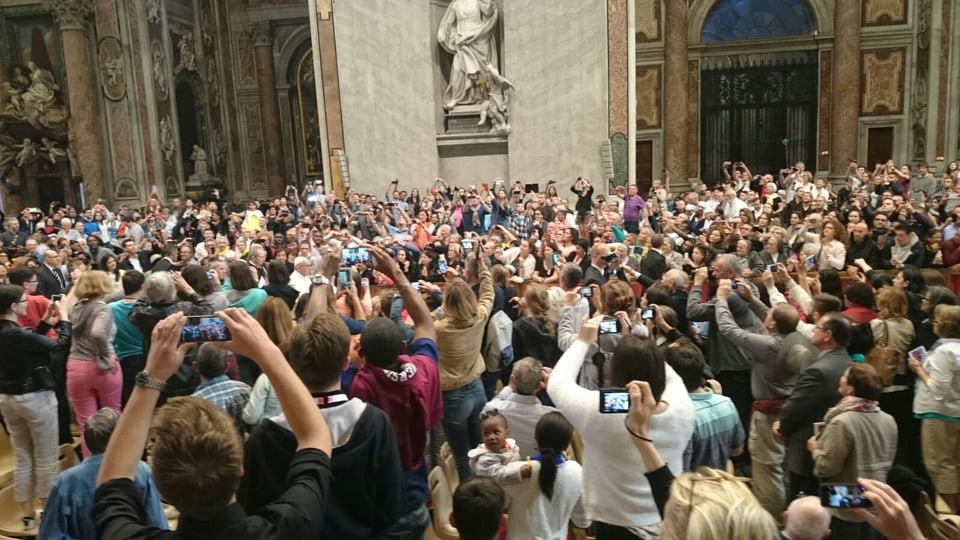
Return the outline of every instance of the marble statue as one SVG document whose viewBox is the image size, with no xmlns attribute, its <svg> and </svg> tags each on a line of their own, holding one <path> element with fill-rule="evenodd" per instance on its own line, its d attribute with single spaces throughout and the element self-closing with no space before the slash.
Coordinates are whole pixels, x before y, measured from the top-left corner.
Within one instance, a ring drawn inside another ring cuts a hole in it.
<svg viewBox="0 0 960 540">
<path fill-rule="evenodd" d="M 198 179 L 203 180 L 207 178 L 209 173 L 207 167 L 207 154 L 205 150 L 197 145 L 193 145 L 193 151 L 191 155 L 191 159 L 194 164 L 194 172 Z"/>
<path fill-rule="evenodd" d="M 38 155 L 37 146 L 30 138 L 25 138 L 22 144 L 17 146 L 20 150 L 16 158 L 17 166 L 20 167 L 35 161 Z"/>
<path fill-rule="evenodd" d="M 194 38 L 188 31 L 182 35 L 177 45 L 180 56 L 180 60 L 175 71 L 179 72 L 180 70 L 197 71 L 195 48 L 194 47 Z"/>
<path fill-rule="evenodd" d="M 161 148 L 163 152 L 165 162 L 169 165 L 173 165 L 173 159 L 176 154 L 176 143 L 173 136 L 170 117 L 169 115 L 162 117 L 160 124 L 160 134 Z"/>
<path fill-rule="evenodd" d="M 214 159 L 214 164 L 218 166 L 222 165 L 224 162 L 227 148 L 224 139 L 222 130 L 218 127 L 213 130 L 213 141 L 212 148 Z"/>
<path fill-rule="evenodd" d="M 489 80 L 492 74 L 499 75 L 497 55 L 497 43 L 494 34 L 500 11 L 496 0 L 453 0 L 449 5 L 440 23 L 437 35 L 437 39 L 444 49 L 454 55 L 448 84 L 443 94 L 443 107 L 448 111 L 459 105 L 480 105 L 484 102 L 483 89 L 476 83 L 484 76 Z"/>
<path fill-rule="evenodd" d="M 161 21 L 161 9 L 160 0 L 146 0 L 146 16 L 149 23 L 155 24 L 159 24 Z"/>
<path fill-rule="evenodd" d="M 164 54 L 162 47 L 159 42 L 154 42 L 151 50 L 153 78 L 155 83 L 159 100 L 164 101 L 167 99 L 169 90 L 168 89 L 166 69 Z"/>
<path fill-rule="evenodd" d="M 55 165 L 58 157 L 67 157 L 66 151 L 60 148 L 56 147 L 56 143 L 45 137 L 41 137 L 41 152 L 45 153 L 51 164 Z"/>
</svg>

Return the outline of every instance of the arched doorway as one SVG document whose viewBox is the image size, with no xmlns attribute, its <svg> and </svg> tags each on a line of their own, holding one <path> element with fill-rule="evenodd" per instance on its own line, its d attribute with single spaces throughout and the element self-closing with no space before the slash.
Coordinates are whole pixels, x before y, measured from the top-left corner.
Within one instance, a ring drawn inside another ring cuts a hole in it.
<svg viewBox="0 0 960 540">
<path fill-rule="evenodd" d="M 805 0 L 718 0 L 704 18 L 700 39 L 707 46 L 700 65 L 701 73 L 700 111 L 701 173 L 705 178 L 717 177 L 725 160 L 746 162 L 755 174 L 774 173 L 799 160 L 813 165 L 816 161 L 819 62 L 815 39 L 816 19 Z M 777 51 L 777 40 L 810 36 L 809 50 Z M 723 56 L 709 56 L 710 44 L 726 44 Z M 730 42 L 744 42 L 741 54 L 728 53 Z M 751 48 L 760 49 L 765 52 L 750 52 Z"/>
<path fill-rule="evenodd" d="M 289 103 L 291 111 L 293 137 L 295 149 L 297 176 L 307 183 L 323 179 L 323 149 L 321 143 L 319 112 L 317 106 L 317 88 L 311 44 L 307 40 L 292 57 L 287 70 L 287 77 L 289 85 Z"/>
</svg>

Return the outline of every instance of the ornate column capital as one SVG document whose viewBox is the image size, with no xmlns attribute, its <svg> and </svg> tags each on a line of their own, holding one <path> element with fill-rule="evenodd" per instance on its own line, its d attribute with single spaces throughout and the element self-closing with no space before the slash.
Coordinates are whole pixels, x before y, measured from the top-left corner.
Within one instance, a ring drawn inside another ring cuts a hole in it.
<svg viewBox="0 0 960 540">
<path fill-rule="evenodd" d="M 254 47 L 273 47 L 274 31 L 272 25 L 268 22 L 263 23 L 257 23 L 250 25 L 247 29 Z"/>
<path fill-rule="evenodd" d="M 94 13 L 94 0 L 42 0 L 43 6 L 52 11 L 61 30 L 70 29 L 84 29 L 88 20 Z"/>
</svg>

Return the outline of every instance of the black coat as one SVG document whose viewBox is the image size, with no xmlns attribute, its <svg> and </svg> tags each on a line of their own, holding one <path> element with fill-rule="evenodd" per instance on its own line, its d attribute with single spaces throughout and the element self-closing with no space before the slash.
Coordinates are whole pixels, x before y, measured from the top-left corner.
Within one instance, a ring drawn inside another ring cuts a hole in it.
<svg viewBox="0 0 960 540">
<path fill-rule="evenodd" d="M 661 253 L 651 249 L 640 261 L 640 272 L 654 280 L 659 280 L 667 270 L 666 260 Z"/>
<path fill-rule="evenodd" d="M 62 280 L 63 286 L 61 282 L 50 268 L 42 263 L 37 274 L 38 281 L 37 292 L 48 298 L 54 295 L 63 294 L 66 290 L 69 280 L 68 276 L 64 272 L 58 268 Z"/>
</svg>

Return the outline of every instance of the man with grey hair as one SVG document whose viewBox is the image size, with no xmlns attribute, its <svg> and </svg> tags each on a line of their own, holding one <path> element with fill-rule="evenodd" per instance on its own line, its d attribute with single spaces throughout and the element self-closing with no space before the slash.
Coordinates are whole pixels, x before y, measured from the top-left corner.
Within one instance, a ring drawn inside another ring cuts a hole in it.
<svg viewBox="0 0 960 540">
<path fill-rule="evenodd" d="M 219 409 L 225 412 L 234 422 L 241 434 L 246 433 L 246 424 L 243 420 L 243 410 L 249 400 L 251 389 L 248 385 L 240 381 L 233 381 L 225 374 L 229 355 L 228 351 L 220 348 L 215 343 L 203 343 L 199 348 L 193 366 L 201 376 L 201 382 L 192 395 L 211 402 Z"/>
<path fill-rule="evenodd" d="M 46 503 L 39 531 L 39 538 L 73 538 L 83 540 L 93 540 L 97 538 L 96 527 L 93 517 L 94 493 L 96 489 L 96 481 L 108 442 L 119 420 L 119 412 L 105 407 L 90 417 L 84 427 L 84 438 L 91 455 L 80 464 L 61 473 L 55 480 Z M 142 505 L 146 509 L 148 524 L 166 530 L 168 523 L 149 466 L 141 460 L 138 464 L 134 482 L 140 495 Z"/>
<path fill-rule="evenodd" d="M 261 244 L 254 244 L 249 247 L 247 257 L 247 261 L 252 268 L 256 269 L 258 281 L 258 286 L 261 287 L 267 282 L 267 274 L 265 265 L 266 261 L 266 250 Z"/>
<path fill-rule="evenodd" d="M 822 506 L 819 498 L 814 496 L 805 496 L 795 499 L 783 513 L 783 520 L 784 528 L 782 532 L 782 537 L 788 540 L 821 540 L 828 537 L 831 532 L 830 528 L 831 514 Z"/>
<path fill-rule="evenodd" d="M 514 362 L 508 385 L 484 407 L 483 413 L 496 408 L 507 420 L 511 436 L 516 442 L 522 455 L 532 455 L 536 453 L 535 428 L 538 421 L 543 415 L 558 410 L 554 407 L 543 405 L 536 395 L 545 388 L 551 369 L 543 367 L 542 362 L 530 357 L 526 357 Z"/>
</svg>

